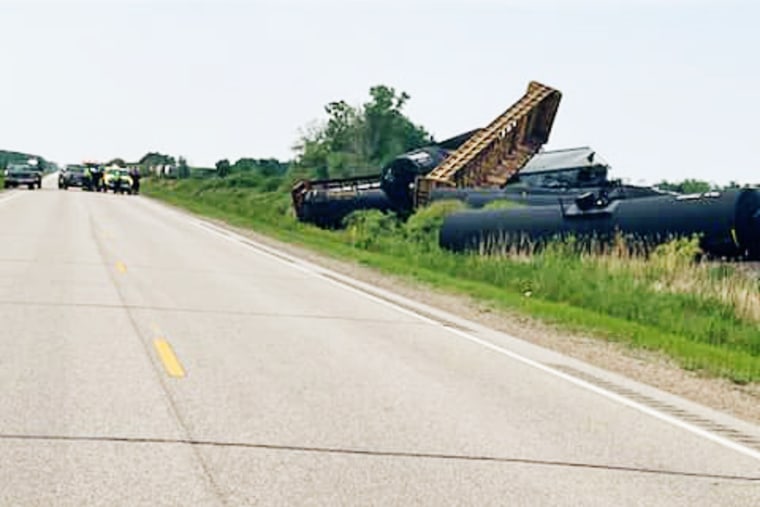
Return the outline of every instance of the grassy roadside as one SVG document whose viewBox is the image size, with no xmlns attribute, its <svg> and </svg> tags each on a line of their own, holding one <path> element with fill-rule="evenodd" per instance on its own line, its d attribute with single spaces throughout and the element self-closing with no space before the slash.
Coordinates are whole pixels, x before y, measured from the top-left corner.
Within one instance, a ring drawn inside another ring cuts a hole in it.
<svg viewBox="0 0 760 507">
<path fill-rule="evenodd" d="M 288 194 L 271 190 L 277 185 L 252 178 L 234 176 L 225 180 L 146 182 L 145 194 L 203 215 L 221 219 L 233 225 L 250 228 L 284 241 L 304 246 L 341 259 L 355 261 L 387 273 L 400 275 L 436 288 L 474 297 L 494 305 L 536 317 L 570 330 L 666 353 L 685 367 L 743 383 L 760 381 L 760 300 L 757 281 L 730 267 L 715 267 L 688 262 L 688 245 L 676 245 L 664 249 L 649 261 L 612 255 L 580 256 L 561 245 L 535 256 L 478 257 L 445 253 L 435 246 L 435 231 L 443 209 L 422 211 L 403 224 L 373 211 L 356 216 L 346 231 L 329 232 L 298 223 L 292 216 Z"/>
</svg>

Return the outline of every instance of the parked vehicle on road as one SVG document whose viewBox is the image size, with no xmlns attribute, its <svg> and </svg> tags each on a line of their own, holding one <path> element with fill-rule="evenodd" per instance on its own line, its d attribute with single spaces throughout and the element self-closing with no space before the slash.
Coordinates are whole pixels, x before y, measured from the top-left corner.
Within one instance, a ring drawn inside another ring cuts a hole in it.
<svg viewBox="0 0 760 507">
<path fill-rule="evenodd" d="M 85 168 L 80 165 L 68 165 L 59 173 L 58 182 L 58 188 L 66 190 L 70 187 L 77 187 L 81 188 L 85 186 Z"/>
<path fill-rule="evenodd" d="M 24 165 L 10 165 L 4 174 L 5 178 L 3 184 L 4 188 L 15 188 L 25 186 L 31 190 L 37 188 L 41 188 L 41 175 L 31 167 Z"/>
<path fill-rule="evenodd" d="M 132 193 L 133 181 L 127 169 L 121 168 L 115 168 L 111 167 L 106 169 L 104 176 L 104 182 L 106 190 L 110 190 L 116 193 L 125 193 L 130 194 Z"/>
</svg>

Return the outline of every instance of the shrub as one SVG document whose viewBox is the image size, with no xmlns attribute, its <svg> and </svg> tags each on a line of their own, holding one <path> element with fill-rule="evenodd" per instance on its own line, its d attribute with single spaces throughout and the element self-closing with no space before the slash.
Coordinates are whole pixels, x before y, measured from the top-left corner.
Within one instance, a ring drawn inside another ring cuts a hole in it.
<svg viewBox="0 0 760 507">
<path fill-rule="evenodd" d="M 282 183 L 282 177 L 271 176 L 273 177 L 265 177 L 261 183 L 260 188 L 262 192 L 274 192 L 278 190 Z"/>
<path fill-rule="evenodd" d="M 410 217 L 404 227 L 404 232 L 407 239 L 419 244 L 428 250 L 434 250 L 438 248 L 438 236 L 445 217 L 452 213 L 466 209 L 466 205 L 460 201 L 454 200 L 444 200 L 435 202 L 428 206 L 419 210 Z"/>
<path fill-rule="evenodd" d="M 377 210 L 359 210 L 353 212 L 344 218 L 344 224 L 352 245 L 358 248 L 367 249 L 375 245 L 384 237 L 388 237 L 396 233 L 399 227 L 397 218 L 393 215 L 387 214 Z"/>
<path fill-rule="evenodd" d="M 698 235 L 690 238 L 677 238 L 657 246 L 652 252 L 649 258 L 651 268 L 660 272 L 666 277 L 671 278 L 684 269 L 692 265 L 701 253 Z"/>
<path fill-rule="evenodd" d="M 263 179 L 259 174 L 253 173 L 235 173 L 223 180 L 225 181 L 227 187 L 234 188 L 258 188 L 263 184 Z"/>
</svg>

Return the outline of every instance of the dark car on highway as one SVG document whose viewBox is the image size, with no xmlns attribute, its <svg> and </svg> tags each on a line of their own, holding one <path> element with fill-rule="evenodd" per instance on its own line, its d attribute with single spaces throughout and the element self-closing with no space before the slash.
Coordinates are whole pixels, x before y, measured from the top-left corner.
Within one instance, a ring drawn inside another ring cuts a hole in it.
<svg viewBox="0 0 760 507">
<path fill-rule="evenodd" d="M 59 173 L 58 184 L 58 189 L 67 189 L 70 187 L 82 187 L 86 186 L 86 174 L 84 166 L 74 165 L 68 165 Z"/>
<path fill-rule="evenodd" d="M 12 165 L 5 171 L 4 188 L 15 188 L 25 186 L 30 189 L 41 188 L 41 175 L 31 167 L 16 165 Z"/>
</svg>

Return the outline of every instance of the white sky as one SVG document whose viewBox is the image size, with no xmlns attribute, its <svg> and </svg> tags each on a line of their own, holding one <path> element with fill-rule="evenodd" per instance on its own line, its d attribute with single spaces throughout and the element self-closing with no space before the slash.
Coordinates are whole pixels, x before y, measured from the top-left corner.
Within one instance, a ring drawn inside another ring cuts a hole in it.
<svg viewBox="0 0 760 507">
<path fill-rule="evenodd" d="M 548 149 L 590 145 L 613 165 L 614 174 L 638 183 L 690 177 L 717 182 L 760 182 L 756 141 L 760 114 L 760 3 L 751 1 L 581 0 L 301 1 L 77 1 L 0 0 L 0 149 L 35 152 L 61 163 L 120 156 L 133 161 L 149 150 L 184 156 L 194 165 L 213 165 L 216 160 L 244 156 L 290 158 L 300 129 L 323 116 L 323 105 L 340 98 L 356 105 L 366 100 L 369 87 L 382 82 L 412 95 L 406 112 L 440 139 L 486 124 L 522 95 L 530 79 L 561 89 L 563 97 Z"/>
</svg>

